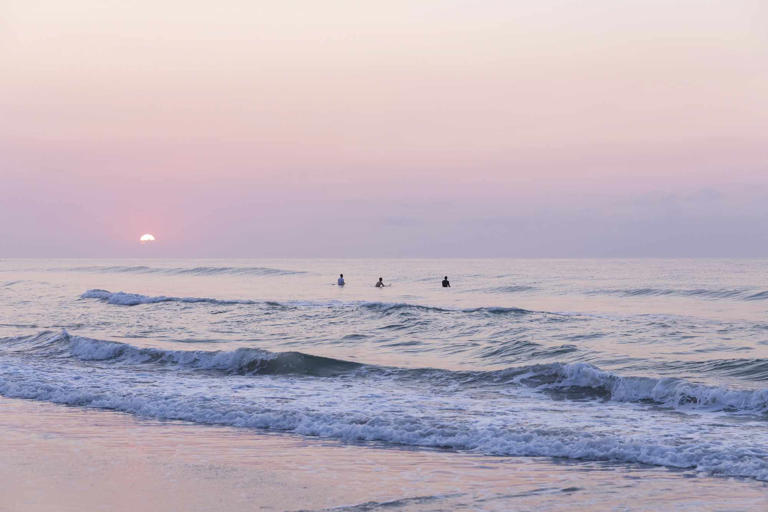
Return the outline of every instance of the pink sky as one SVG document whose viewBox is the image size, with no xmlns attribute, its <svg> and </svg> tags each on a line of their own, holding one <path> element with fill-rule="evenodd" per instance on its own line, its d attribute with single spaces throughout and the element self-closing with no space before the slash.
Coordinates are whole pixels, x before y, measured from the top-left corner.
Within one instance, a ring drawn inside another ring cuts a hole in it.
<svg viewBox="0 0 768 512">
<path fill-rule="evenodd" d="M 768 5 L 764 1 L 662 0 L 522 1 L 350 1 L 218 2 L 69 0 L 31 2 L 11 0 L 4 3 L 0 39 L 0 256 L 764 256 L 768 249 L 768 75 Z M 136 241 L 146 231 L 159 237 L 151 253 Z"/>
</svg>

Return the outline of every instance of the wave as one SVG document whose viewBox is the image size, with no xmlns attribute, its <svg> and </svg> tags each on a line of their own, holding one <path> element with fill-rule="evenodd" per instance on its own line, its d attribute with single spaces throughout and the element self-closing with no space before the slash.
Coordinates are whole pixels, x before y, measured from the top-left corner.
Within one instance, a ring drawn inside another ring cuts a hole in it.
<svg viewBox="0 0 768 512">
<path fill-rule="evenodd" d="M 331 376 L 359 368 L 362 364 L 296 352 L 271 352 L 254 348 L 241 348 L 231 351 L 209 351 L 167 350 L 155 348 L 141 348 L 125 343 L 75 336 L 63 331 L 56 334 L 44 332 L 34 336 L 4 339 L 2 343 L 5 351 L 43 356 L 48 358 L 66 356 L 85 362 L 104 362 L 112 364 L 168 366 L 186 370 L 197 370 L 236 375 L 273 375 L 290 374 L 323 377 Z"/>
<path fill-rule="evenodd" d="M 359 305 L 366 309 L 383 312 L 410 311 L 437 312 L 443 312 L 448 313 L 452 312 L 475 313 L 504 314 L 510 313 L 513 314 L 530 314 L 535 312 L 526 309 L 511 307 L 485 307 L 458 309 L 443 308 L 439 307 L 407 303 L 364 302 Z"/>
<path fill-rule="evenodd" d="M 211 298 L 195 297 L 144 296 L 140 294 L 121 292 L 112 292 L 100 289 L 92 289 L 83 293 L 79 298 L 86 299 L 97 299 L 112 305 L 131 306 L 146 304 L 152 304 L 168 302 L 193 303 L 203 303 L 224 305 L 247 304 L 257 304 L 257 302 L 248 300 L 224 300 Z"/>
<path fill-rule="evenodd" d="M 651 404 L 681 411 L 697 411 L 722 412 L 762 416 L 768 415 L 768 389 L 741 390 L 698 384 L 681 379 L 637 376 L 621 376 L 583 362 L 551 363 L 514 367 L 492 371 L 456 372 L 445 370 L 401 370 L 426 379 L 458 382 L 475 386 L 479 384 L 504 385 L 519 385 L 553 395 L 557 398 L 569 398 L 578 400 L 593 399 L 630 403 Z M 566 353 L 573 350 L 572 346 L 565 345 L 553 348 Z"/>
<path fill-rule="evenodd" d="M 688 297 L 712 299 L 735 299 L 749 301 L 768 300 L 768 291 L 758 291 L 747 289 L 707 289 L 703 288 L 691 289 L 644 288 L 629 288 L 625 289 L 614 289 L 596 290 L 588 292 L 589 294 L 596 295 L 606 294 L 611 295 L 617 295 L 625 297 L 638 297 L 669 296 Z"/>
<path fill-rule="evenodd" d="M 675 378 L 664 378 L 620 376 L 586 363 L 553 363 L 533 366 L 524 372 L 514 376 L 513 380 L 545 391 L 549 390 L 582 397 L 596 397 L 618 402 L 651 403 L 679 410 L 704 410 L 764 415 L 768 414 L 768 389 L 756 390 L 736 390 L 720 387 L 702 385 Z"/>
<path fill-rule="evenodd" d="M 361 302 L 359 306 L 368 310 L 387 313 L 387 312 L 408 311 L 439 312 L 448 312 L 452 310 L 438 307 L 406 303 L 367 302 Z"/>
<path fill-rule="evenodd" d="M 31 382 L 15 385 L 0 381 L 0 392 L 7 396 L 85 407 L 114 410 L 162 420 L 188 421 L 200 424 L 221 425 L 281 432 L 353 443 L 369 442 L 400 446 L 469 452 L 492 456 L 550 457 L 577 460 L 651 465 L 671 468 L 688 469 L 720 476 L 750 478 L 768 482 L 768 464 L 762 446 L 722 446 L 718 443 L 686 440 L 674 444 L 664 439 L 591 433 L 565 427 L 555 429 L 510 427 L 474 422 L 464 425 L 447 424 L 430 418 L 394 415 L 374 415 L 367 412 L 355 411 L 349 414 L 328 413 L 318 409 L 278 408 L 266 405 L 246 407 L 241 404 L 201 398 L 166 395 L 159 391 L 149 394 L 115 392 L 103 387 L 54 389 L 47 383 L 38 384 Z"/>
<path fill-rule="evenodd" d="M 112 292 L 101 289 L 91 289 L 80 295 L 80 299 L 96 299 L 112 305 L 129 306 L 170 302 L 189 303 L 203 303 L 223 305 L 262 305 L 279 308 L 357 308 L 382 313 L 411 312 L 468 313 L 507 314 L 522 315 L 536 313 L 533 311 L 511 307 L 483 307 L 463 309 L 452 309 L 408 303 L 369 302 L 361 301 L 357 302 L 327 301 L 271 301 L 231 300 L 200 297 L 148 296 L 140 294 L 122 292 Z"/>
<path fill-rule="evenodd" d="M 556 364 L 522 367 L 493 372 L 455 372 L 433 369 L 414 370 L 376 367 L 296 353 L 274 353 L 253 349 L 219 352 L 188 352 L 140 348 L 125 344 L 60 333 L 1 340 L 0 393 L 6 396 L 120 411 L 147 417 L 280 431 L 352 442 L 362 441 L 473 452 L 485 455 L 559 457 L 582 460 L 649 464 L 677 468 L 690 468 L 715 474 L 768 480 L 768 454 L 764 446 L 764 427 L 740 431 L 739 425 L 723 425 L 724 432 L 707 435 L 710 425 L 698 436 L 695 422 L 680 431 L 676 422 L 658 422 L 658 433 L 602 427 L 586 429 L 577 422 L 556 423 L 547 426 L 547 419 L 519 421 L 516 395 L 495 403 L 493 415 L 485 415 L 484 399 L 473 399 L 482 383 L 525 386 L 546 392 L 587 390 L 587 396 L 622 401 L 674 404 L 685 409 L 697 406 L 719 409 L 764 410 L 768 391 L 731 391 L 667 379 L 618 376 L 586 364 Z M 150 365 L 174 366 L 197 371 L 265 375 L 251 384 L 243 377 L 199 379 L 184 372 L 150 372 Z M 51 354 L 66 355 L 87 366 L 49 362 Z M 320 380 L 285 379 L 293 374 L 336 378 Z M 143 366 L 140 374 L 113 364 Z M 434 389 L 450 390 L 449 397 L 432 394 Z M 8 352 L 20 352 L 24 357 L 8 358 Z M 444 379 L 454 381 L 454 387 L 443 386 Z M 45 356 L 30 361 L 30 353 Z M 636 414 L 659 414 L 650 409 Z M 416 385 L 409 385 L 406 379 L 417 379 Z M 537 404 L 542 416 L 547 408 Z M 462 384 L 470 385 L 464 394 Z"/>
<path fill-rule="evenodd" d="M 153 267 L 142 265 L 128 266 L 119 265 L 115 266 L 84 266 L 65 268 L 48 268 L 49 271 L 87 272 L 94 273 L 114 273 L 147 274 L 188 275 L 254 275 L 258 276 L 303 274 L 307 272 L 254 266 L 247 267 L 225 266 L 172 267 Z"/>
<path fill-rule="evenodd" d="M 466 313 L 475 313 L 502 314 L 519 314 L 521 315 L 537 313 L 537 312 L 530 310 L 520 308 L 512 307 L 480 307 L 476 308 L 472 308 L 460 310 Z M 547 312 L 547 314 L 554 315 L 557 313 Z"/>
<path fill-rule="evenodd" d="M 2 349 L 53 356 L 68 355 L 81 361 L 96 361 L 134 365 L 162 365 L 191 370 L 217 371 L 226 374 L 249 375 L 269 375 L 290 374 L 312 376 L 335 376 L 355 370 L 362 370 L 365 375 L 379 374 L 426 381 L 457 384 L 521 385 L 541 391 L 581 399 L 605 399 L 617 402 L 650 403 L 680 410 L 703 410 L 764 415 L 768 414 L 768 389 L 756 390 L 738 390 L 702 385 L 675 378 L 620 376 L 586 363 L 552 363 L 514 367 L 489 371 L 457 371 L 438 369 L 411 369 L 379 366 L 311 355 L 299 352 L 274 352 L 253 348 L 240 348 L 233 351 L 194 351 L 136 347 L 125 343 L 73 336 L 64 331 L 57 334 L 45 332 L 29 337 L 2 339 Z M 564 352 L 573 351 L 573 346 L 561 346 Z M 744 365 L 755 365 L 749 361 Z"/>
</svg>

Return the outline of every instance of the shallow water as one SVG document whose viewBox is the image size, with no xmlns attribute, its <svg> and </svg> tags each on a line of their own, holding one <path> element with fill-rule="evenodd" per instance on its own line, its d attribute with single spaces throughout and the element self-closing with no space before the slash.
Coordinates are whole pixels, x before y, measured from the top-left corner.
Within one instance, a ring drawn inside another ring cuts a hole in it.
<svg viewBox="0 0 768 512">
<path fill-rule="evenodd" d="M 768 482 L 768 260 L 299 260 L 261 261 L 247 260 L 5 260 L 0 263 L 0 393 L 6 396 L 120 411 L 144 417 L 283 432 L 338 441 L 452 451 L 492 457 L 530 456 L 690 470 L 717 477 L 741 477 Z M 372 287 L 379 275 L 393 286 L 382 289 Z M 345 273 L 347 287 L 334 286 L 339 272 Z M 439 287 L 445 273 L 451 278 L 451 289 Z"/>
<path fill-rule="evenodd" d="M 577 510 L 604 511 L 631 510 L 739 511 L 764 510 L 768 504 L 768 484 L 752 480 L 702 476 L 690 471 L 620 463 L 576 461 L 530 457 L 496 457 L 366 443 L 345 443 L 231 427 L 205 426 L 190 423 L 150 420 L 113 412 L 30 401 L 0 398 L 0 430 L 5 454 L 0 460 L 0 510 L 35 512 L 79 512 L 83 510 L 108 510 L 117 512 L 182 510 L 186 512 L 246 510 L 285 511 L 361 511 L 380 510 L 413 511 L 548 511 Z"/>
</svg>

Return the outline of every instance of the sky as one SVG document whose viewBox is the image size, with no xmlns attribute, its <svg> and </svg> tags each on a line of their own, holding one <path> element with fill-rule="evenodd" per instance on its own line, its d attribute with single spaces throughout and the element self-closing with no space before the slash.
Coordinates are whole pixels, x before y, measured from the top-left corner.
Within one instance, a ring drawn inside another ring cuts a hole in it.
<svg viewBox="0 0 768 512">
<path fill-rule="evenodd" d="M 279 2 L 173 0 L 4 0 L 0 6 L 0 257 L 768 257 L 768 3 L 763 0 L 567 0 L 403 1 L 283 0 Z M 141 234 L 154 233 L 156 243 L 140 245 Z"/>
</svg>

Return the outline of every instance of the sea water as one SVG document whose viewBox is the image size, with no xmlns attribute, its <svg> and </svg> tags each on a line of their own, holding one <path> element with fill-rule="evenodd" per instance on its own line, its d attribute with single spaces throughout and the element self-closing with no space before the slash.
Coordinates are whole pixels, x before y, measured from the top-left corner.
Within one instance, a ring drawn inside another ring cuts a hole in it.
<svg viewBox="0 0 768 512">
<path fill-rule="evenodd" d="M 734 477 L 768 482 L 768 261 L 764 260 L 203 260 L 143 260 L 0 260 L 0 392 L 3 396 L 123 412 L 140 417 L 290 434 L 375 447 L 392 446 L 450 451 L 497 457 L 540 457 L 691 470 L 713 478 Z M 389 286 L 379 290 L 373 286 L 380 276 Z M 347 286 L 334 284 L 342 272 Z M 452 287 L 440 286 L 446 274 Z"/>
</svg>

